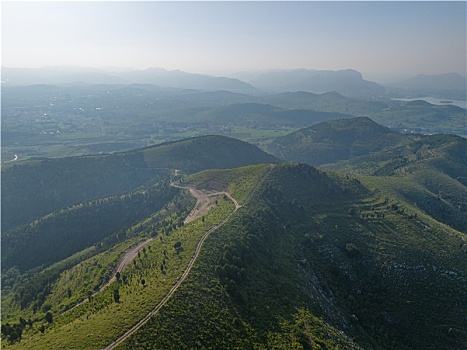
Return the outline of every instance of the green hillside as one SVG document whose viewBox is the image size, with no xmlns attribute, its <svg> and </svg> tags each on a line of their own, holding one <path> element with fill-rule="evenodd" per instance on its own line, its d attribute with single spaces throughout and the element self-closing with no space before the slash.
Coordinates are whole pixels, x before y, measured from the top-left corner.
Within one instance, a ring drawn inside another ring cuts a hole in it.
<svg viewBox="0 0 467 350">
<path fill-rule="evenodd" d="M 274 161 L 276 159 L 252 145 L 238 140 L 221 136 L 202 136 L 158 145 L 138 150 L 121 153 L 49 159 L 34 159 L 12 163 L 2 167 L 2 230 L 7 231 L 18 225 L 28 223 L 45 215 L 77 203 L 106 196 L 122 194 L 140 187 L 151 185 L 171 175 L 175 169 L 185 172 L 194 172 L 211 168 L 230 168 L 257 163 Z"/>
<path fill-rule="evenodd" d="M 202 217 L 185 225 L 181 221 L 193 204 L 184 190 L 167 206 L 139 224 L 126 229 L 125 239 L 112 250 L 105 250 L 62 272 L 49 286 L 51 290 L 44 303 L 50 307 L 33 312 L 29 305 L 20 312 L 12 298 L 2 313 L 2 330 L 22 328 L 21 341 L 11 342 L 4 333 L 3 347 L 9 349 L 60 349 L 67 348 L 100 349 L 110 344 L 155 307 L 178 281 L 206 232 L 210 231 L 192 268 L 162 308 L 118 347 L 125 349 L 189 349 L 194 348 L 217 349 L 460 349 L 467 339 L 464 324 L 465 309 L 466 248 L 465 235 L 433 219 L 390 188 L 383 180 L 391 177 L 355 177 L 316 169 L 306 164 L 263 164 L 227 170 L 208 170 L 178 179 L 176 184 L 208 191 L 216 200 L 215 206 Z M 115 264 L 118 254 L 136 238 L 142 239 L 155 237 L 123 271 L 120 280 L 82 305 L 64 314 L 59 313 L 72 299 L 87 295 L 73 279 L 98 281 L 99 273 L 104 274 L 106 264 Z M 240 206 L 236 209 L 231 200 L 217 189 L 227 190 Z M 25 326 L 13 326 L 21 314 Z M 51 309 L 51 322 L 44 318 Z M 103 271 L 90 268 L 101 264 Z M 12 286 L 10 296 L 19 290 Z"/>
<path fill-rule="evenodd" d="M 268 151 L 283 159 L 290 161 L 306 162 L 312 165 L 320 165 L 344 160 L 377 151 L 400 142 L 403 138 L 403 136 L 393 131 L 374 122 L 368 118 L 363 117 L 361 118 L 343 119 L 324 122 L 318 124 L 307 128 L 301 129 L 288 135 L 275 139 L 268 147 Z"/>
<path fill-rule="evenodd" d="M 163 310 L 154 317 L 120 348 L 141 349 L 151 345 L 158 348 L 189 348 L 193 346 L 209 348 L 276 348 L 282 349 L 336 348 L 339 343 L 341 348 L 394 349 L 453 349 L 461 347 L 466 338 L 463 323 L 465 290 L 463 286 L 465 275 L 465 238 L 461 233 L 429 220 L 418 211 L 404 202 L 396 202 L 384 193 L 368 187 L 356 179 L 327 174 L 305 165 L 278 165 L 272 169 L 250 200 L 228 226 L 214 234 L 206 244 L 206 249 L 184 285 Z M 213 174 L 212 179 L 218 181 L 225 174 Z M 419 216 L 410 218 L 407 212 L 408 208 Z"/>
<path fill-rule="evenodd" d="M 401 134 L 379 125 L 367 118 L 355 118 L 325 122 L 308 128 L 302 129 L 283 137 L 277 139 L 269 145 L 269 151 L 279 157 L 288 161 L 305 162 L 314 165 L 319 165 L 334 170 L 346 173 L 384 177 L 382 181 L 388 190 L 410 202 L 434 218 L 463 232 L 467 232 L 467 211 L 465 198 L 467 198 L 467 142 L 465 138 L 452 135 L 429 135 Z"/>
<path fill-rule="evenodd" d="M 179 192 L 174 188 L 169 186 L 168 179 L 141 191 L 135 191 L 121 195 L 106 197 L 77 204 L 62 210 L 55 212 L 26 225 L 22 225 L 2 234 L 2 269 L 6 270 L 15 266 L 21 272 L 40 266 L 48 266 L 84 249 L 94 245 L 126 228 L 143 220 L 166 205 Z"/>
</svg>

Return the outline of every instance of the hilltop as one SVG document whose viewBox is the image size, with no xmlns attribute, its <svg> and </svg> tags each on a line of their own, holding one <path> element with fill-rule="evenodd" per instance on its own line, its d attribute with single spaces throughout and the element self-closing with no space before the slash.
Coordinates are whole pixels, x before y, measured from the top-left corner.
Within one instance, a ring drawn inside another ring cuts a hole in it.
<svg viewBox="0 0 467 350">
<path fill-rule="evenodd" d="M 348 159 L 381 150 L 389 145 L 391 146 L 399 142 L 403 139 L 403 135 L 395 132 L 374 122 L 370 119 L 365 117 L 357 118 L 335 120 L 321 123 L 307 128 L 301 129 L 288 135 L 275 139 L 268 147 L 268 151 L 283 159 L 290 161 L 305 162 L 314 165 L 320 165 Z"/>
<path fill-rule="evenodd" d="M 58 310 L 80 295 L 86 298 L 86 292 L 71 283 L 71 279 L 98 281 L 98 270 L 89 268 L 110 260 L 111 250 L 86 259 L 48 284 L 53 292 L 46 296 L 45 305 L 50 305 L 54 319 L 50 324 L 40 318 L 45 312 L 30 313 L 33 326 L 26 326 L 21 342 L 7 348 L 50 349 L 80 345 L 84 348 L 104 348 L 122 334 L 157 305 L 182 273 L 203 234 L 210 227 L 223 222 L 206 240 L 190 272 L 161 309 L 124 341 L 118 348 L 181 348 L 204 347 L 209 349 L 244 348 L 289 348 L 306 349 L 312 347 L 331 349 L 338 345 L 345 349 L 452 349 L 461 347 L 465 339 L 463 322 L 465 291 L 463 287 L 466 271 L 463 262 L 465 254 L 465 236 L 460 232 L 434 221 L 417 208 L 366 179 L 319 170 L 306 164 L 264 164 L 232 169 L 203 171 L 175 180 L 181 185 L 208 191 L 219 188 L 228 191 L 241 207 L 236 208 L 229 198 L 217 195 L 217 202 L 207 214 L 185 225 L 175 224 L 188 213 L 191 204 L 176 197 L 172 203 L 186 208 L 165 221 L 169 226 L 154 226 L 148 220 L 128 230 L 127 237 L 155 237 L 135 261 L 124 270 L 119 282 L 68 313 L 60 314 Z M 2 316 L 13 315 L 10 307 Z M 29 306 L 22 313 L 28 315 Z"/>
<path fill-rule="evenodd" d="M 466 176 L 467 170 L 466 139 L 458 136 L 450 135 L 433 135 L 401 134 L 380 125 L 367 118 L 354 118 L 325 122 L 303 129 L 277 139 L 270 144 L 268 150 L 280 158 L 290 161 L 303 162 L 347 173 L 373 176 L 373 182 L 384 183 L 387 189 L 413 203 L 433 217 L 462 231 L 466 230 L 465 198 L 467 197 Z"/>
<path fill-rule="evenodd" d="M 121 194 L 155 182 L 172 174 L 175 168 L 183 172 L 194 172 L 211 168 L 231 168 L 249 164 L 275 161 L 274 157 L 247 143 L 223 136 L 203 136 L 165 143 L 132 151 L 118 153 L 49 159 L 33 159 L 7 164 L 2 167 L 2 227 L 6 231 L 18 224 L 24 224 L 54 211 L 73 204 L 105 196 Z"/>
</svg>

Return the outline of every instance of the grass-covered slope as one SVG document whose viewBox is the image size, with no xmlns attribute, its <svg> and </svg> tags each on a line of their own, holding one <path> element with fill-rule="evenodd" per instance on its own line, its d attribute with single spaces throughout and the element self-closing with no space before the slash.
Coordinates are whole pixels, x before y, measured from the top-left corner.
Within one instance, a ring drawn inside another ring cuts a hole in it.
<svg viewBox="0 0 467 350">
<path fill-rule="evenodd" d="M 115 154 L 49 159 L 35 159 L 10 164 L 2 167 L 2 230 L 8 230 L 18 225 L 28 223 L 45 215 L 76 203 L 106 196 L 120 194 L 157 181 L 173 173 L 173 168 L 186 172 L 194 172 L 211 168 L 230 168 L 258 163 L 274 161 L 274 157 L 262 151 L 255 146 L 238 140 L 221 136 L 203 136 L 159 145 L 134 151 Z"/>
<path fill-rule="evenodd" d="M 304 162 L 347 173 L 389 177 L 383 181 L 393 193 L 401 196 L 438 220 L 454 227 L 464 233 L 467 229 L 467 215 L 465 198 L 467 198 L 467 140 L 461 137 L 452 135 L 432 135 L 400 134 L 377 124 L 367 118 L 356 118 L 327 122 L 303 129 L 277 139 L 269 145 L 269 150 L 274 154 L 286 160 Z"/>
<path fill-rule="evenodd" d="M 452 349 L 461 348 L 466 338 L 463 322 L 465 291 L 465 238 L 461 233 L 433 221 L 409 204 L 392 198 L 389 194 L 363 184 L 356 179 L 328 174 L 305 165 L 285 165 L 273 166 L 256 188 L 255 192 L 229 224 L 211 235 L 193 271 L 165 308 L 122 345 L 126 349 L 155 348 L 180 349 L 197 347 L 211 349 L 244 348 L 312 349 L 355 348 L 359 346 L 368 349 Z M 225 182 L 232 174 L 212 172 L 197 175 L 198 184 L 214 181 Z"/>
<path fill-rule="evenodd" d="M 204 232 L 233 213 L 228 221 L 208 236 L 190 273 L 161 310 L 118 347 L 125 349 L 233 349 L 459 349 L 467 341 L 464 325 L 465 306 L 466 248 L 465 235 L 432 219 L 411 203 L 397 196 L 376 178 L 357 178 L 320 170 L 304 164 L 262 164 L 227 170 L 210 170 L 184 177 L 181 184 L 209 190 L 225 188 L 242 207 L 234 212 L 234 205 L 226 196 L 218 195 L 216 205 L 204 216 L 184 226 L 181 222 L 193 203 L 176 200 L 178 209 L 169 215 L 157 214 L 125 231 L 129 240 L 115 245 L 115 253 L 102 252 L 61 273 L 50 285 L 44 308 L 33 313 L 28 306 L 22 314 L 12 306 L 3 317 L 18 315 L 32 318 L 32 325 L 25 321 L 20 341 L 12 343 L 4 338 L 4 349 L 102 349 L 120 336 L 158 304 L 182 274 Z M 59 314 L 70 302 L 86 296 L 86 289 L 99 282 L 99 266 L 114 261 L 123 244 L 137 235 L 141 239 L 151 236 L 155 237 L 132 263 L 123 270 L 120 280 L 86 303 L 64 314 Z M 43 319 L 49 309 L 54 320 Z M 83 289 L 80 284 L 94 281 Z"/>
<path fill-rule="evenodd" d="M 352 118 L 323 122 L 313 126 L 299 130 L 288 135 L 278 138 L 268 145 L 268 151 L 278 157 L 288 161 L 305 162 L 314 165 L 318 165 L 337 162 L 337 161 L 344 160 L 377 151 L 400 142 L 404 136 L 394 132 L 387 128 L 377 124 L 368 118 Z"/>
</svg>

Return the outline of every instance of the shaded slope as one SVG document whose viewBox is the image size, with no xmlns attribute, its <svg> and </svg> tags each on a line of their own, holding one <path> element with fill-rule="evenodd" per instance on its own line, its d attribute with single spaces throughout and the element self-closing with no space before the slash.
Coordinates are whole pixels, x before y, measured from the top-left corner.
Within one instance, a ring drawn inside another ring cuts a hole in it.
<svg viewBox="0 0 467 350">
<path fill-rule="evenodd" d="M 122 193 L 157 181 L 168 176 L 176 169 L 187 172 L 193 172 L 211 168 L 230 168 L 257 163 L 274 161 L 275 158 L 262 151 L 257 147 L 241 141 L 221 136 L 202 136 L 158 145 L 124 153 L 54 159 L 36 159 L 16 163 L 2 167 L 2 225 L 4 230 L 8 230 L 17 225 L 26 223 L 59 209 L 81 201 Z"/>
<path fill-rule="evenodd" d="M 324 173 L 306 165 L 276 165 L 251 198 L 225 226 L 211 236 L 187 279 L 164 309 L 127 341 L 122 348 L 141 349 L 150 345 L 160 348 L 189 348 L 194 345 L 210 349 L 245 348 L 292 348 L 301 349 L 318 348 L 329 349 L 339 344 L 341 348 L 394 349 L 451 349 L 461 346 L 466 337 L 462 330 L 465 292 L 462 286 L 466 273 L 463 263 L 465 239 L 459 232 L 427 221 L 423 218 L 411 219 L 400 210 L 404 207 L 415 210 L 404 202 L 398 202 L 398 211 L 394 210 L 392 199 L 371 190 L 357 180 Z M 320 334 L 311 314 L 322 317 L 326 331 Z M 211 173 L 213 180 L 229 179 L 227 175 Z M 229 186 L 239 186 L 234 180 Z M 199 180 L 207 181 L 207 174 Z"/>
<path fill-rule="evenodd" d="M 123 235 L 120 239 L 124 239 L 124 230 L 134 224 L 138 223 L 163 207 L 179 192 L 168 185 L 168 181 L 162 181 L 156 185 L 144 191 L 137 191 L 117 196 L 106 197 L 76 205 L 50 214 L 33 222 L 2 233 L 2 270 L 5 271 L 14 266 L 21 272 L 40 266 L 44 267 L 64 259 L 84 249 L 94 245 L 100 247 L 104 239 L 109 238 L 111 243 L 119 240 L 118 235 Z"/>
<path fill-rule="evenodd" d="M 465 232 L 467 228 L 466 200 L 467 192 L 466 182 L 467 166 L 467 140 L 459 136 L 447 135 L 409 135 L 399 134 L 377 124 L 366 118 L 351 119 L 327 122 L 303 129 L 277 139 L 269 145 L 269 151 L 285 160 L 303 162 L 349 173 L 393 177 L 384 180 L 384 184 L 391 187 L 393 192 L 414 203 L 421 209 L 438 220 Z"/>
<path fill-rule="evenodd" d="M 299 130 L 283 137 L 278 138 L 271 143 L 268 147 L 268 151 L 281 158 L 288 161 L 306 162 L 312 165 L 318 165 L 325 164 L 347 159 L 372 152 L 380 150 L 401 140 L 403 136 L 396 133 L 387 128 L 377 124 L 368 118 L 354 118 L 326 122 L 307 128 Z"/>
<path fill-rule="evenodd" d="M 190 173 L 212 168 L 232 168 L 252 164 L 267 162 L 276 161 L 276 158 L 266 153 L 255 146 L 239 140 L 222 136 L 213 135 L 199 137 L 186 139 L 179 141 L 162 144 L 163 145 L 143 149 L 137 153 L 141 152 L 148 167 L 156 167 L 178 169 Z"/>
</svg>

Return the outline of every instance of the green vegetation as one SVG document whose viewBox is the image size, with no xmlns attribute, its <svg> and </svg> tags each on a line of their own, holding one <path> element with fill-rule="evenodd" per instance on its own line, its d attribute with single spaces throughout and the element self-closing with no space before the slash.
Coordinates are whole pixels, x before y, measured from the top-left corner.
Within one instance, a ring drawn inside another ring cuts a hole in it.
<svg viewBox="0 0 467 350">
<path fill-rule="evenodd" d="M 310 163 L 345 173 L 371 175 L 375 184 L 380 184 L 391 194 L 411 203 L 434 218 L 463 232 L 467 231 L 466 197 L 467 197 L 466 179 L 467 167 L 467 140 L 461 137 L 452 135 L 402 135 L 383 127 L 366 118 L 356 118 L 331 121 L 300 130 L 284 137 L 277 139 L 269 145 L 269 150 L 284 159 Z"/>
<path fill-rule="evenodd" d="M 267 147 L 269 151 L 282 159 L 290 161 L 297 161 L 306 162 L 313 165 L 319 165 L 332 163 L 373 153 L 403 142 L 404 136 L 389 129 L 377 124 L 370 119 L 361 117 L 363 118 L 343 119 L 325 122 L 303 129 L 301 129 L 284 137 L 278 138 Z"/>
<path fill-rule="evenodd" d="M 148 84 L 124 85 L 100 85 L 54 86 L 43 85 L 15 87 L 3 86 L 2 91 L 2 162 L 14 160 L 16 154 L 21 160 L 33 157 L 54 157 L 75 156 L 105 152 L 118 152 L 196 136 L 216 134 L 237 138 L 264 147 L 278 136 L 282 136 L 286 133 L 324 121 L 360 116 L 368 117 L 381 124 L 399 131 L 422 133 L 439 133 L 465 135 L 466 110 L 451 106 L 439 106 L 391 100 L 387 98 L 351 98 L 332 92 L 317 94 L 302 91 L 264 95 L 249 95 L 224 91 L 200 91 L 163 88 Z"/>
<path fill-rule="evenodd" d="M 7 269 L 15 266 L 22 272 L 36 267 L 49 265 L 93 245 L 100 247 L 98 243 L 107 238 L 109 244 L 118 239 L 119 231 L 141 221 L 162 207 L 173 198 L 178 191 L 172 187 L 165 181 L 143 191 L 138 191 L 123 195 L 103 198 L 88 202 L 78 204 L 74 206 L 46 216 L 27 225 L 20 226 L 2 235 L 2 268 Z"/>
<path fill-rule="evenodd" d="M 156 183 L 171 176 L 175 169 L 186 172 L 193 172 L 213 168 L 231 168 L 251 164 L 274 161 L 274 157 L 245 142 L 221 136 L 204 136 L 145 148 L 124 153 L 66 158 L 33 160 L 9 164 L 2 168 L 2 200 L 4 207 L 2 211 L 2 229 L 8 230 L 19 224 L 25 224 L 53 212 L 78 203 L 106 196 L 120 194 Z"/>
<path fill-rule="evenodd" d="M 151 309 L 167 293 L 171 286 L 181 274 L 194 251 L 196 245 L 203 232 L 226 216 L 233 208 L 231 201 L 220 198 L 218 206 L 207 214 L 205 221 L 199 220 L 171 231 L 168 235 L 164 234 L 147 245 L 142 253 L 123 271 L 122 281 L 117 283 L 117 287 L 104 289 L 104 291 L 91 298 L 89 302 L 83 304 L 63 314 L 56 315 L 53 322 L 49 326 L 45 325 L 45 337 L 40 331 L 39 327 L 36 323 L 23 334 L 21 342 L 15 344 L 14 348 L 40 349 L 45 348 L 75 348 L 79 344 L 80 348 L 86 349 L 103 347 L 109 343 Z M 115 288 L 118 288 L 118 304 L 115 300 Z M 90 276 L 89 270 L 86 275 Z M 73 336 L 69 337 L 71 331 Z"/>
<path fill-rule="evenodd" d="M 7 198 L 16 199 L 25 207 L 26 218 L 16 217 L 2 236 L 2 346 L 7 349 L 100 349 L 112 343 L 164 301 L 164 306 L 118 346 L 122 349 L 233 349 L 447 349 L 462 349 L 467 339 L 465 327 L 466 231 L 466 144 L 463 138 L 447 135 L 401 135 L 364 118 L 335 120 L 299 131 L 269 144 L 286 160 L 309 161 L 308 155 L 329 169 L 319 169 L 303 163 L 282 163 L 245 142 L 219 136 L 198 137 L 115 154 L 47 160 L 37 159 L 5 165 L 1 172 Z M 190 193 L 199 193 L 209 198 L 210 209 L 194 221 L 183 223 L 196 204 Z M 121 271 L 115 271 L 132 247 L 145 241 Z M 93 191 L 111 176 L 116 180 L 94 198 Z M 279 112 L 268 106 L 246 105 L 254 111 Z M 29 193 L 30 207 L 27 194 L 39 181 L 47 191 Z M 36 184 L 22 189 L 15 176 Z M 57 170 L 66 171 L 52 180 L 47 179 Z M 192 260 L 200 242 L 204 242 L 193 265 Z M 35 207 L 44 200 L 43 214 Z M 95 167 L 96 178 L 86 182 Z"/>
<path fill-rule="evenodd" d="M 264 164 L 258 165 L 248 166 L 230 170 L 208 170 L 184 177 L 184 181 L 199 188 L 210 189 L 210 188 L 227 190 L 240 204 L 247 200 L 249 196 L 260 181 L 271 168 L 271 165 Z"/>
<path fill-rule="evenodd" d="M 460 233 L 432 220 L 405 202 L 392 202 L 386 194 L 363 184 L 354 178 L 325 173 L 304 165 L 276 165 L 250 200 L 226 226 L 212 234 L 187 280 L 163 309 L 120 347 L 131 349 L 145 348 L 149 345 L 158 348 L 270 348 L 271 343 L 283 348 L 310 348 L 310 343 L 317 348 L 335 348 L 338 344 L 345 348 L 398 349 L 413 348 L 436 349 L 452 349 L 461 346 L 464 338 L 462 329 L 465 292 L 463 287 L 465 246 L 465 237 Z M 207 173 L 202 173 L 203 181 L 208 179 Z M 345 330 L 345 335 L 333 329 Z"/>
</svg>

